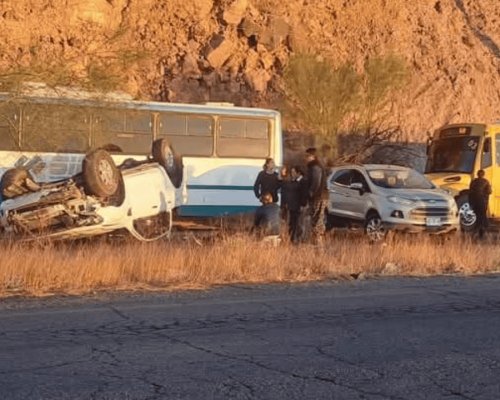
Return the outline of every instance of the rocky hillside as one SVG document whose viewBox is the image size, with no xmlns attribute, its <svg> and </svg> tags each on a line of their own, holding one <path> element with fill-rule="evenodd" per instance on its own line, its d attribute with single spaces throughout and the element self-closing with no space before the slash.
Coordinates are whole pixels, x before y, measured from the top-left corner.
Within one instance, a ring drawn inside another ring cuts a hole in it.
<svg viewBox="0 0 500 400">
<path fill-rule="evenodd" d="M 229 101 L 239 104 L 280 108 L 283 103 L 283 71 L 291 54 L 306 51 L 313 52 L 338 65 L 351 60 L 359 69 L 371 55 L 394 53 L 404 57 L 412 76 L 406 88 L 395 97 L 394 116 L 413 137 L 422 139 L 425 133 L 446 122 L 461 121 L 492 121 L 500 117 L 500 1 L 492 0 L 217 0 L 0 0 L 0 74 L 8 79 L 24 75 L 34 79 L 59 79 L 64 83 L 83 83 L 117 84 L 138 98 L 180 102 Z"/>
</svg>

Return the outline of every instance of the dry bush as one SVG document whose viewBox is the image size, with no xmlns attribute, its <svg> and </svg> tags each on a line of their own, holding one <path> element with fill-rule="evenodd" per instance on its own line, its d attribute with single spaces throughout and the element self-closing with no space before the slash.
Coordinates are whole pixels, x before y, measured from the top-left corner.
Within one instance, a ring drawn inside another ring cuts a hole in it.
<svg viewBox="0 0 500 400">
<path fill-rule="evenodd" d="M 234 235 L 213 244 L 199 245 L 199 241 L 187 242 L 126 243 L 112 244 L 104 242 L 80 244 L 54 244 L 43 246 L 14 243 L 2 245 L 2 265 L 0 269 L 0 296 L 20 295 L 82 294 L 105 290 L 165 290 L 195 288 L 205 288 L 215 285 L 238 283 L 298 282 L 326 279 L 350 279 L 354 276 L 395 275 L 424 276 L 447 273 L 473 274 L 500 271 L 500 248 L 492 244 L 479 244 L 466 240 L 453 240 L 444 244 L 419 236 L 399 238 L 382 245 L 371 245 L 362 238 L 349 236 L 333 238 L 322 248 L 307 245 L 293 246 L 285 243 L 276 248 L 257 242 L 246 236 Z"/>
</svg>

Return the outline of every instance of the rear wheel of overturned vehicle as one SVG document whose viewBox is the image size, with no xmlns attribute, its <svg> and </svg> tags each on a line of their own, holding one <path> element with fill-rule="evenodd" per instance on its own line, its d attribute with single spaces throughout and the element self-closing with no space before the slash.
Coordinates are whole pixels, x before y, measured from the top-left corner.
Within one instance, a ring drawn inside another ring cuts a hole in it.
<svg viewBox="0 0 500 400">
<path fill-rule="evenodd" d="M 22 168 L 13 168 L 8 170 L 4 173 L 0 182 L 0 192 L 3 198 L 7 199 L 15 197 L 31 191 L 33 192 L 39 190 L 40 186 L 35 182 L 27 170 Z"/>
<path fill-rule="evenodd" d="M 460 196 L 456 199 L 457 206 L 459 211 L 460 227 L 463 232 L 471 232 L 475 230 L 477 219 L 477 217 L 469 202 L 468 196 L 469 195 L 465 194 Z"/>
<path fill-rule="evenodd" d="M 152 153 L 153 160 L 162 165 L 175 188 L 180 188 L 183 177 L 183 164 L 182 157 L 175 152 L 167 139 L 158 139 L 153 142 Z"/>
<path fill-rule="evenodd" d="M 372 212 L 368 214 L 365 225 L 365 232 L 370 242 L 374 243 L 383 241 L 387 235 L 387 230 L 379 214 L 375 212 Z"/>
<path fill-rule="evenodd" d="M 103 198 L 109 198 L 116 194 L 119 191 L 122 180 L 120 171 L 116 166 L 112 158 L 108 152 L 102 149 L 99 149 L 87 154 L 83 162 L 83 169 L 82 167 L 85 190 L 88 194 Z"/>
</svg>

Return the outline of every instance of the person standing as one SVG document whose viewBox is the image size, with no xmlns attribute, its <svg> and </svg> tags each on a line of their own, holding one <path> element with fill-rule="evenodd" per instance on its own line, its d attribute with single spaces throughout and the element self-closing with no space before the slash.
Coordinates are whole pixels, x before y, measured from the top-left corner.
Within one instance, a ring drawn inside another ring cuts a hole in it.
<svg viewBox="0 0 500 400">
<path fill-rule="evenodd" d="M 469 189 L 469 203 L 476 216 L 476 231 L 478 234 L 479 238 L 482 238 L 488 226 L 487 212 L 489 196 L 492 192 L 490 184 L 486 178 L 484 178 L 485 173 L 482 169 L 477 172 L 477 177 L 471 181 Z"/>
<path fill-rule="evenodd" d="M 323 240 L 325 231 L 324 218 L 324 211 L 326 204 L 326 174 L 324 169 L 317 156 L 317 152 L 316 148 L 308 148 L 306 151 L 305 159 L 307 163 L 307 178 L 308 210 L 310 218 L 310 227 L 312 239 L 316 244 L 321 244 Z"/>
<path fill-rule="evenodd" d="M 303 236 L 303 227 L 300 221 L 302 220 L 301 215 L 303 210 L 307 204 L 307 183 L 299 166 L 295 166 L 291 168 L 290 176 L 291 174 L 291 180 L 285 183 L 283 189 L 286 189 L 287 195 L 288 223 L 289 233 L 291 242 L 295 244 L 299 242 Z"/>
<path fill-rule="evenodd" d="M 289 184 L 292 180 L 291 176 L 291 172 L 285 164 L 281 169 L 279 174 L 280 186 L 280 197 L 281 217 L 284 222 L 288 221 L 288 193 L 290 186 Z"/>
<path fill-rule="evenodd" d="M 277 203 L 279 199 L 278 196 L 278 191 L 281 186 L 281 182 L 279 178 L 278 174 L 275 170 L 275 164 L 273 158 L 267 158 L 263 167 L 263 169 L 258 175 L 254 184 L 254 192 L 256 197 L 260 200 L 264 193 L 270 193 L 272 196 L 272 202 Z"/>
</svg>

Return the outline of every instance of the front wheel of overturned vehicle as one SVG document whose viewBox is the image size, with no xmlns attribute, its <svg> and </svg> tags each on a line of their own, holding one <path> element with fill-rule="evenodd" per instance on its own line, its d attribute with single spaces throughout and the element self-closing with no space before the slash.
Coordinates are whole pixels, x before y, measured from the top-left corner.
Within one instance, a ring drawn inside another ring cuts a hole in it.
<svg viewBox="0 0 500 400">
<path fill-rule="evenodd" d="M 83 162 L 83 169 L 82 167 L 85 189 L 88 194 L 103 198 L 108 198 L 114 195 L 118 190 L 122 181 L 120 171 L 116 166 L 110 154 L 101 148 L 87 154 Z"/>
</svg>

